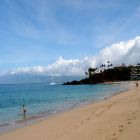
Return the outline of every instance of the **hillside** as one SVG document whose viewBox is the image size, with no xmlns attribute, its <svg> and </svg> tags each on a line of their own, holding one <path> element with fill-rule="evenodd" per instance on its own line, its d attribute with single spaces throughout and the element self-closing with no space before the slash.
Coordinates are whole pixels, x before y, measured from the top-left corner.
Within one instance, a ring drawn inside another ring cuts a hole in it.
<svg viewBox="0 0 140 140">
<path fill-rule="evenodd" d="M 94 68 L 89 68 L 87 73 L 86 71 L 86 73 L 88 76 L 88 78 L 83 79 L 79 81 L 75 81 L 77 80 L 71 82 L 67 82 L 62 85 L 72 85 L 89 84 L 94 84 L 108 82 L 121 81 L 136 80 L 140 79 L 140 73 L 139 75 L 140 67 L 138 66 L 127 66 L 129 67 L 123 66 L 119 66 L 121 67 L 115 67 L 103 70 L 104 71 L 97 72 L 97 67 L 96 69 Z"/>
</svg>

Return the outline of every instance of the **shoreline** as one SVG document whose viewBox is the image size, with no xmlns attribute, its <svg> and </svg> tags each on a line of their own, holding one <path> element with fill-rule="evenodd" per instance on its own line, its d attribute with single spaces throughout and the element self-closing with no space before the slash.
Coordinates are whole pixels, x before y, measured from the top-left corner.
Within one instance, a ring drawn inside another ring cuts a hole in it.
<svg viewBox="0 0 140 140">
<path fill-rule="evenodd" d="M 105 84 L 110 84 L 108 85 L 114 84 L 118 84 L 116 85 L 120 84 L 119 85 L 125 88 L 123 90 L 118 92 L 119 91 L 114 92 L 113 94 L 106 97 L 103 97 L 100 99 L 89 101 L 85 101 L 78 104 L 72 106 L 68 109 L 62 110 L 63 111 L 54 112 L 50 114 L 47 114 L 47 112 L 44 112 L 40 114 L 37 114 L 33 116 L 29 116 L 25 119 L 21 119 L 19 120 L 13 121 L 3 124 L 0 125 L 0 134 L 7 133 L 11 131 L 13 131 L 17 129 L 19 129 L 23 127 L 32 125 L 48 119 L 54 117 L 59 116 L 57 115 L 61 115 L 65 113 L 79 109 L 89 105 L 98 103 L 99 102 L 103 102 L 101 101 L 106 100 L 113 97 L 114 96 L 118 95 L 116 94 L 121 94 L 131 89 L 128 89 L 128 82 L 108 82 L 106 83 L 102 83 Z M 122 84 L 126 84 L 124 85 L 122 86 Z"/>
<path fill-rule="evenodd" d="M 109 98 L 94 102 L 77 108 L 73 108 L 73 109 L 60 114 L 38 122 L 33 124 L 4 133 L 0 134 L 0 140 L 18 140 L 19 138 L 22 140 L 22 136 L 24 139 L 36 140 L 40 139 L 42 140 L 46 138 L 46 139 L 53 140 L 58 139 L 63 140 L 69 140 L 73 138 L 75 140 L 82 140 L 89 139 L 94 140 L 99 139 L 99 136 L 103 139 L 102 137 L 106 137 L 106 140 L 108 140 L 112 137 L 116 138 L 118 134 L 118 132 L 112 132 L 111 136 L 109 137 L 105 128 L 105 134 L 102 130 L 107 124 L 107 128 L 110 127 L 108 131 L 112 131 L 112 128 L 111 123 L 114 125 L 115 121 L 117 121 L 116 124 L 119 125 L 118 123 L 122 123 L 123 128 L 121 128 L 117 131 L 124 131 L 124 122 L 121 121 L 124 116 L 127 117 L 130 113 L 134 114 L 136 112 L 134 107 L 132 106 L 129 107 L 124 109 L 124 107 L 121 108 L 119 104 L 123 104 L 126 108 L 125 104 L 128 99 L 132 102 L 135 98 L 138 100 L 140 96 L 138 93 L 139 93 L 139 88 L 131 88 L 130 90 L 123 92 L 115 94 Z M 117 112 L 119 109 L 119 112 L 123 114 L 123 112 L 127 113 L 128 112 L 130 107 L 131 111 L 126 116 L 120 115 L 123 116 L 119 118 L 119 122 L 118 119 L 112 121 L 118 114 L 116 114 L 115 109 L 111 110 L 111 108 L 115 107 L 115 105 L 119 106 L 119 108 L 117 108 Z M 96 133 L 93 135 L 90 130 L 94 130 Z M 36 132 L 35 136 L 29 133 L 36 131 L 34 132 Z M 106 119 L 111 122 L 106 123 Z M 95 137 L 95 139 L 91 139 L 91 137 Z M 94 124 L 91 126 L 90 122 Z M 102 121 L 103 125 L 100 124 Z M 109 123 L 111 125 L 109 126 L 108 126 Z M 137 92 L 136 94 L 135 96 L 135 92 Z M 114 113 L 113 115 L 112 117 L 112 113 Z M 139 137 L 137 138 L 140 138 L 140 134 Z M 98 130 L 96 130 L 98 127 Z M 100 131 L 101 131 L 100 133 L 98 131 Z M 129 124 L 129 119 L 128 122 Z M 23 135 L 25 136 L 24 138 Z M 114 126 L 113 127 L 114 130 Z"/>
</svg>

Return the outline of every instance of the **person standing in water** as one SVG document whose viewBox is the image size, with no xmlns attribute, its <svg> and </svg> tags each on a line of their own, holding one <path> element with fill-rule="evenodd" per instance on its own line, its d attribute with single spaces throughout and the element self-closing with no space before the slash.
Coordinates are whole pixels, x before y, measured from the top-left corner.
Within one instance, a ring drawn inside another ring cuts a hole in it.
<svg viewBox="0 0 140 140">
<path fill-rule="evenodd" d="M 27 110 L 25 105 L 22 106 L 23 116 L 24 120 L 26 118 L 26 114 Z"/>
</svg>

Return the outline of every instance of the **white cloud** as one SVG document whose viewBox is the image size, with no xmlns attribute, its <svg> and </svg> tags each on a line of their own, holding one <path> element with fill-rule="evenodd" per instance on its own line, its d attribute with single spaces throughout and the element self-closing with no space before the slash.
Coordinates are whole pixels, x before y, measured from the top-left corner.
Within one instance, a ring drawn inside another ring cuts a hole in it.
<svg viewBox="0 0 140 140">
<path fill-rule="evenodd" d="M 105 48 L 99 52 L 99 53 L 92 57 L 86 57 L 81 60 L 76 59 L 74 60 L 66 60 L 61 57 L 54 63 L 45 67 L 45 66 L 26 67 L 19 68 L 9 71 L 10 74 L 27 73 L 31 74 L 32 73 L 39 74 L 58 75 L 84 75 L 85 71 L 90 67 L 96 67 L 101 65 L 102 64 L 106 64 L 108 60 L 109 61 L 115 65 L 121 64 L 124 63 L 128 65 L 129 64 L 135 64 L 139 62 L 140 62 L 140 37 L 138 36 L 131 40 L 125 42 L 121 42 L 113 44 L 110 46 Z"/>
</svg>

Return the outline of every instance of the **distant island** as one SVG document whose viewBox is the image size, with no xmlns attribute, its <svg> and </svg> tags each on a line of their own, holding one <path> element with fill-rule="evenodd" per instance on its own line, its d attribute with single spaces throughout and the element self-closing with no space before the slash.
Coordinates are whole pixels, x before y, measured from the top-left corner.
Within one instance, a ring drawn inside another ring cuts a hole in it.
<svg viewBox="0 0 140 140">
<path fill-rule="evenodd" d="M 136 65 L 132 65 L 126 66 L 124 63 L 119 66 L 117 66 L 113 67 L 113 64 L 110 64 L 109 60 L 107 63 L 107 66 L 103 64 L 98 68 L 89 68 L 87 73 L 86 71 L 85 73 L 88 77 L 78 81 L 76 80 L 69 82 L 64 83 L 63 85 L 75 85 L 90 84 L 94 84 L 107 82 L 124 81 L 135 80 L 139 80 L 140 78 L 140 63 L 139 63 Z"/>
</svg>

